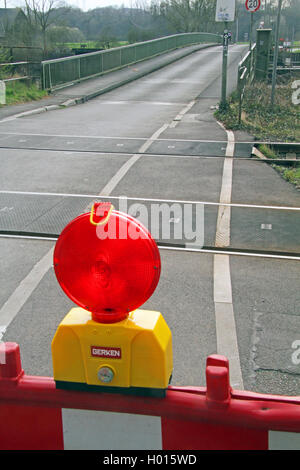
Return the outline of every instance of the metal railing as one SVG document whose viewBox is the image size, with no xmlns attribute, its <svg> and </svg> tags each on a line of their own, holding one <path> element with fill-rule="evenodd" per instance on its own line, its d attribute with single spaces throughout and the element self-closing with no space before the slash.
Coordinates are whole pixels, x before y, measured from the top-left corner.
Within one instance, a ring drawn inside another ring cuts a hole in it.
<svg viewBox="0 0 300 470">
<path fill-rule="evenodd" d="M 28 76 L 28 68 L 29 62 L 25 61 L 21 61 L 23 62 L 14 62 L 0 63 L 0 76 L 3 81 L 12 80 L 15 76 L 16 75 L 19 77 L 23 75 L 24 77 L 24 75 Z"/>
<path fill-rule="evenodd" d="M 186 33 L 169 36 L 153 40 L 101 51 L 74 56 L 44 61 L 42 63 L 42 85 L 43 89 L 52 89 L 64 86 L 69 83 L 76 82 L 103 74 L 123 67 L 164 53 L 179 48 L 199 43 L 221 43 L 221 35 L 212 33 L 203 33 Z"/>
<path fill-rule="evenodd" d="M 241 123 L 242 105 L 244 94 L 245 89 L 246 85 L 252 82 L 254 78 L 255 71 L 256 51 L 256 42 L 247 53 L 239 64 L 238 67 L 238 74 L 237 89 L 239 97 L 239 124 Z"/>
<path fill-rule="evenodd" d="M 9 62 L 0 64 L 0 79 L 5 82 L 10 82 L 24 80 L 32 80 L 40 78 L 40 62 L 24 61 L 20 61 L 18 62 Z"/>
</svg>

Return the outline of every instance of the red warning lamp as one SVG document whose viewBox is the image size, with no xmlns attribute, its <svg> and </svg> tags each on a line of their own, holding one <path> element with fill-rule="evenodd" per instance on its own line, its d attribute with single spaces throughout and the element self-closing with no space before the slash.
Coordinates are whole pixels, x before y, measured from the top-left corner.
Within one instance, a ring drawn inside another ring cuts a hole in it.
<svg viewBox="0 0 300 470">
<path fill-rule="evenodd" d="M 57 389 L 65 389 L 112 392 L 164 397 L 171 377 L 173 368 L 171 331 L 160 312 L 138 309 L 152 294 L 159 280 L 161 267 L 159 251 L 155 242 L 146 228 L 136 220 L 128 215 L 114 210 L 110 203 L 98 203 L 93 206 L 91 213 L 81 215 L 68 224 L 59 237 L 54 252 L 54 267 L 57 278 L 63 290 L 79 307 L 72 308 L 59 325 L 52 341 L 53 374 Z"/>
<path fill-rule="evenodd" d="M 54 254 L 54 268 L 59 284 L 71 300 L 81 307 L 91 312 L 93 320 L 102 323 L 111 323 L 118 322 L 126 318 L 128 314 L 143 304 L 151 295 L 155 289 L 159 280 L 161 268 L 159 251 L 156 244 L 148 230 L 138 221 L 126 214 L 116 211 L 110 203 L 95 203 L 91 212 L 79 216 L 69 223 L 62 232 L 56 244 Z"/>
</svg>

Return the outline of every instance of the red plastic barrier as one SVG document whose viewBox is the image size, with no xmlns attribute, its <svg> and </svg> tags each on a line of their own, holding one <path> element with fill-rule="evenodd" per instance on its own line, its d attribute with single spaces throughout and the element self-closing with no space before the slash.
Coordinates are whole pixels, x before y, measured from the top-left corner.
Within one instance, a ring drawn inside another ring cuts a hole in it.
<svg viewBox="0 0 300 470">
<path fill-rule="evenodd" d="M 99 449 L 135 449 L 198 450 L 205 449 L 300 449 L 300 398 L 268 395 L 232 390 L 229 381 L 229 361 L 223 356 L 213 355 L 208 357 L 206 371 L 207 387 L 169 387 L 165 398 L 156 398 L 128 396 L 118 394 L 75 392 L 56 389 L 53 378 L 26 376 L 21 366 L 19 347 L 16 343 L 4 343 L 6 355 L 6 364 L 0 364 L 0 449 Z"/>
</svg>

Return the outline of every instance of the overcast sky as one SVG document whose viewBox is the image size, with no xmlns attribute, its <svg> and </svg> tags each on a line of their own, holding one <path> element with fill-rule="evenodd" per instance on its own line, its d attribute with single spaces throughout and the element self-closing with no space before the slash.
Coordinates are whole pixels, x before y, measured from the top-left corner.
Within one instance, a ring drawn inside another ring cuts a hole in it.
<svg viewBox="0 0 300 470">
<path fill-rule="evenodd" d="M 63 0 L 66 4 L 75 6 L 80 8 L 85 11 L 99 7 L 114 6 L 119 7 L 123 5 L 127 7 L 133 6 L 140 1 L 138 0 L 82 0 Z M 6 0 L 7 7 L 13 8 L 11 7 L 21 6 L 24 4 L 23 0 Z M 0 7 L 4 8 L 5 0 L 0 0 Z"/>
</svg>

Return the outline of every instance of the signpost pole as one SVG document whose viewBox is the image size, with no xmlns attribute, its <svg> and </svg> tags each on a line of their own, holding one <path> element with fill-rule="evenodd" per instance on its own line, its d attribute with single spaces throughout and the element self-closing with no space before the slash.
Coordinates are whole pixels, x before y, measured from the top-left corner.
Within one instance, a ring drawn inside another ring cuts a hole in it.
<svg viewBox="0 0 300 470">
<path fill-rule="evenodd" d="M 249 49 L 251 52 L 252 44 L 252 40 L 253 20 L 253 14 L 259 9 L 261 4 L 261 0 L 246 0 L 245 5 L 248 12 L 249 10 L 250 14 L 250 23 L 249 42 Z"/>
<path fill-rule="evenodd" d="M 228 32 L 227 26 L 229 22 L 234 22 L 235 12 L 235 0 L 217 0 L 216 5 L 216 22 L 224 22 L 223 44 L 222 63 L 222 77 L 221 94 L 220 109 L 226 110 L 227 106 L 226 94 L 227 88 L 227 65 L 228 49 L 228 45 L 229 37 L 231 37 L 231 32 Z"/>
<path fill-rule="evenodd" d="M 227 23 L 225 20 L 224 24 L 223 45 L 222 69 L 222 78 L 221 99 L 221 104 L 220 102 L 221 109 L 225 109 L 227 103 L 226 99 L 227 83 L 227 68 L 228 46 L 228 36 Z"/>
<path fill-rule="evenodd" d="M 277 19 L 275 37 L 274 55 L 273 62 L 272 82 L 271 99 L 271 108 L 273 111 L 275 95 L 276 79 L 277 73 L 276 73 L 278 58 L 279 35 L 280 20 L 282 1 L 283 0 L 279 0 L 278 6 Z"/>
<path fill-rule="evenodd" d="M 252 38 L 253 22 L 253 12 L 250 12 L 250 25 L 249 42 L 249 50 L 251 50 L 252 44 Z"/>
</svg>

